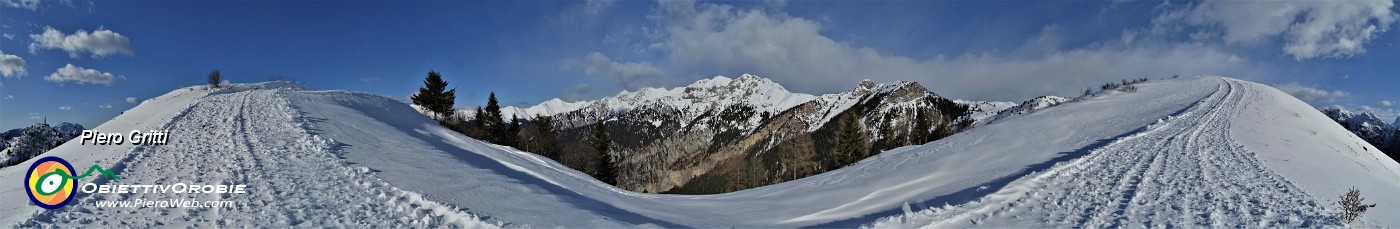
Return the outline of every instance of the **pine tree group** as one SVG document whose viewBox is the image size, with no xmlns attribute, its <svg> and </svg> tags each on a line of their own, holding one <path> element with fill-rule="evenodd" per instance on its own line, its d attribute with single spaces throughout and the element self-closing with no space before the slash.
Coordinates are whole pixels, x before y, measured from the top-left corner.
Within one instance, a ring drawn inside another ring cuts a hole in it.
<svg viewBox="0 0 1400 229">
<path fill-rule="evenodd" d="M 537 116 L 529 120 L 529 125 L 522 130 L 520 136 L 520 144 L 522 149 L 529 152 L 533 152 L 546 157 L 559 161 L 563 161 L 559 154 L 559 149 L 557 141 L 557 134 L 553 127 L 553 122 L 551 117 L 547 116 Z"/>
</svg>

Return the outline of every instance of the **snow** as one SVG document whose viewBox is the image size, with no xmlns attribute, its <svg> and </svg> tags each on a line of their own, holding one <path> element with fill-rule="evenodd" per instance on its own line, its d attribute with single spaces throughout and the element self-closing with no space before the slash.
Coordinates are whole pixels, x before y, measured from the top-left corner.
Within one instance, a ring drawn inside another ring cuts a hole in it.
<svg viewBox="0 0 1400 229">
<path fill-rule="evenodd" d="M 973 120 L 975 125 L 979 125 L 995 116 L 1000 112 L 1011 108 L 1017 106 L 1017 103 L 1012 102 L 994 101 L 977 101 L 957 100 L 953 100 L 953 102 L 966 105 L 968 106 L 971 113 L 967 117 Z"/>
<path fill-rule="evenodd" d="M 521 108 L 512 106 L 502 107 L 501 110 L 503 121 L 509 122 L 512 117 L 523 119 L 529 119 L 533 117 L 546 116 L 551 116 L 577 110 L 587 106 L 590 102 L 565 102 L 558 98 L 554 98 L 541 103 L 537 105 L 526 108 Z M 470 109 L 460 110 L 457 112 L 471 119 L 475 112 L 475 108 Z"/>
<path fill-rule="evenodd" d="M 596 107 L 611 113 L 622 113 L 642 107 L 655 106 L 681 110 L 683 114 L 682 120 L 692 120 L 705 112 L 738 104 L 752 106 L 757 113 L 767 112 L 775 114 L 814 99 L 812 95 L 791 92 L 771 80 L 750 74 L 744 74 L 735 79 L 719 75 L 709 79 L 703 79 L 686 86 L 668 89 L 658 88 L 643 88 L 636 91 L 623 91 L 616 95 L 592 101 L 564 102 L 557 97 L 528 108 L 502 107 L 502 119 L 508 119 L 514 114 L 522 118 L 538 116 L 551 116 Z M 475 108 L 457 111 L 467 117 L 471 118 Z M 756 127 L 757 123 L 751 123 L 750 127 Z"/>
<path fill-rule="evenodd" d="M 821 95 L 814 100 L 818 103 L 820 116 L 808 116 L 800 117 L 809 124 L 806 131 L 813 132 L 828 123 L 842 112 L 861 102 L 866 99 L 872 99 L 866 95 L 886 93 L 911 85 L 911 82 L 901 81 L 888 84 L 877 84 L 867 79 L 862 81 L 854 88 L 850 91 L 845 92 Z M 907 103 L 893 104 L 889 107 L 913 107 L 917 100 L 912 103 Z"/>
<path fill-rule="evenodd" d="M 0 192 L 0 200 L 6 207 L 0 210 L 0 225 L 12 227 L 223 227 L 240 225 L 283 226 L 372 227 L 412 226 L 425 227 L 496 227 L 498 223 L 488 223 L 464 211 L 428 200 L 419 194 L 398 189 L 373 176 L 367 168 L 346 163 L 335 154 L 336 148 L 349 147 L 321 137 L 303 125 L 316 121 L 299 115 L 300 110 L 289 103 L 287 94 L 302 93 L 298 87 L 265 83 L 232 85 L 209 91 L 200 86 L 181 89 L 147 101 L 94 129 L 104 132 L 165 129 L 171 132 L 169 145 L 135 146 L 130 144 L 107 146 L 81 145 L 73 140 L 45 154 L 64 158 L 77 167 L 96 164 L 109 168 L 123 178 L 119 181 L 99 178 L 81 181 L 102 184 L 244 184 L 249 188 L 247 194 L 208 194 L 200 195 L 165 193 L 90 194 L 78 192 L 69 206 L 59 210 L 44 210 L 30 203 L 21 185 L 6 185 Z M 236 206 L 220 208 L 98 208 L 94 202 L 114 200 L 163 200 L 175 198 L 200 201 L 221 200 L 233 201 Z M 30 164 L 26 163 L 0 170 L 3 180 L 21 180 Z"/>
<path fill-rule="evenodd" d="M 107 183 L 191 182 L 196 183 L 248 183 L 253 194 L 197 197 L 240 202 L 235 208 L 93 208 L 88 202 L 107 199 L 170 198 L 159 194 L 79 194 L 73 205 L 53 212 L 31 205 L 18 185 L 0 188 L 0 224 L 9 226 L 206 227 L 258 226 L 403 227 L 846 227 L 1313 227 L 1337 225 L 1325 218 L 1340 191 L 1356 185 L 1368 202 L 1381 205 L 1365 215 L 1359 225 L 1370 227 L 1400 227 L 1400 207 L 1400 196 L 1388 195 L 1400 189 L 1400 167 L 1318 112 L 1295 98 L 1264 85 L 1220 77 L 1188 77 L 1140 84 L 1137 93 L 1107 93 L 1006 118 L 925 145 L 900 147 L 841 169 L 792 181 L 724 194 L 691 196 L 635 193 L 606 185 L 580 172 L 534 154 L 471 139 L 441 127 L 406 104 L 382 96 L 346 91 L 315 91 L 299 88 L 238 85 L 212 93 L 199 89 L 181 89 L 150 100 L 95 129 L 106 132 L 170 128 L 172 145 L 135 147 L 65 144 L 45 155 L 58 155 L 77 165 L 111 165 L 124 179 Z M 0 168 L 0 180 L 19 180 L 23 169 Z M 676 90 L 626 92 L 649 98 Z"/>
<path fill-rule="evenodd" d="M 1050 227 L 1315 227 L 1340 225 L 1329 217 L 1336 212 L 1335 199 L 1349 187 L 1357 186 L 1370 203 L 1395 206 L 1397 198 L 1388 194 L 1400 189 L 1400 166 L 1379 153 L 1360 149 L 1367 143 L 1353 136 L 1304 103 L 1268 86 L 1231 79 L 1210 77 L 1191 81 L 1220 83 L 1220 89 L 1195 104 L 1130 134 L 1093 149 L 1078 158 L 1017 179 L 998 191 L 961 204 L 930 208 L 883 219 L 870 226 L 903 228 L 990 227 L 1028 226 Z M 1391 216 L 1400 214 L 1395 208 L 1373 208 L 1359 225 L 1367 227 L 1400 225 L 1400 219 Z M 1179 87 L 1158 88 L 1161 83 L 1142 84 L 1142 94 L 1183 89 Z M 1077 105 L 1059 107 L 1056 111 L 1077 107 Z M 1097 98 L 1082 103 L 1096 103 Z M 1011 124 L 1009 119 L 999 126 Z"/>
</svg>

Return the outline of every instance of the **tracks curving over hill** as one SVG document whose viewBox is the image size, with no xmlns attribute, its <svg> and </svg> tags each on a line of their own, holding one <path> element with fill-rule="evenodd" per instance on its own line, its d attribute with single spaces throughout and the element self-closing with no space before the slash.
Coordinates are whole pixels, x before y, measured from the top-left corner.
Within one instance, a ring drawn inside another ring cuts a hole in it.
<svg viewBox="0 0 1400 229">
<path fill-rule="evenodd" d="M 1237 117 L 1245 92 L 1258 89 L 1231 79 L 1219 79 L 1218 90 L 1202 101 L 1139 132 L 1093 150 L 1089 155 L 1014 182 L 1001 190 L 968 204 L 946 207 L 918 213 L 923 217 L 892 218 L 873 226 L 896 226 L 906 223 L 931 224 L 935 227 L 988 227 L 1026 225 L 1042 225 L 1057 227 L 1315 227 L 1330 223 L 1321 204 L 1283 177 L 1271 171 L 1251 152 L 1231 138 L 1230 125 Z"/>
<path fill-rule="evenodd" d="M 283 225 L 361 227 L 391 227 L 407 225 L 438 227 L 450 224 L 460 226 L 488 226 L 458 210 L 426 200 L 419 194 L 399 190 L 372 176 L 367 168 L 345 164 L 335 153 L 336 143 L 309 133 L 300 125 L 304 120 L 280 93 L 285 90 L 249 90 L 211 94 L 164 125 L 171 132 L 169 145 L 138 146 L 116 163 L 122 181 L 102 180 L 93 183 L 120 185 L 246 185 L 247 193 L 202 194 L 150 193 L 114 194 L 78 194 L 67 211 L 43 211 L 17 226 L 56 225 L 114 227 L 219 227 L 235 225 Z M 203 204 L 207 201 L 225 201 L 233 206 L 209 207 L 98 207 L 95 203 L 101 201 L 164 201 L 173 199 L 190 200 Z"/>
</svg>

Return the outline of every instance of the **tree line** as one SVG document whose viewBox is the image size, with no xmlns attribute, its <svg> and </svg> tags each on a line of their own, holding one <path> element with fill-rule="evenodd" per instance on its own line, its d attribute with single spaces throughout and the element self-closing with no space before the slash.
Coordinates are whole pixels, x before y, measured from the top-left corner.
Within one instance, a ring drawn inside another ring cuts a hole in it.
<svg viewBox="0 0 1400 229">
<path fill-rule="evenodd" d="M 560 142 L 560 137 L 553 118 L 549 116 L 519 117 L 514 113 L 506 120 L 494 92 L 490 92 L 485 107 L 477 106 L 469 120 L 463 113 L 455 111 L 456 89 L 447 89 L 448 82 L 442 79 L 441 74 L 435 71 L 429 71 L 417 93 L 410 97 L 413 104 L 428 112 L 430 117 L 449 129 L 475 139 L 499 145 L 508 146 L 549 158 L 577 170 L 584 172 L 605 183 L 616 185 L 618 159 L 611 150 L 614 143 L 609 136 L 607 127 L 604 122 L 598 121 L 580 147 Z"/>
</svg>

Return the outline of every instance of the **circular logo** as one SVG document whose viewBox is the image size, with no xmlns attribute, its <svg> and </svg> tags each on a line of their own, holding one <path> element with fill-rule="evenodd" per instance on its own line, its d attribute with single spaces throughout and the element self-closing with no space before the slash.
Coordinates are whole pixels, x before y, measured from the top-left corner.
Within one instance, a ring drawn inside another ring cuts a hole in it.
<svg viewBox="0 0 1400 229">
<path fill-rule="evenodd" d="M 51 156 L 38 159 L 31 166 L 26 175 L 25 184 L 28 195 L 33 203 L 41 207 L 48 209 L 56 209 L 64 206 L 71 201 L 75 186 L 74 179 L 70 179 L 74 174 L 74 169 L 68 162 L 60 158 Z"/>
</svg>

